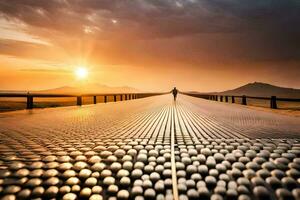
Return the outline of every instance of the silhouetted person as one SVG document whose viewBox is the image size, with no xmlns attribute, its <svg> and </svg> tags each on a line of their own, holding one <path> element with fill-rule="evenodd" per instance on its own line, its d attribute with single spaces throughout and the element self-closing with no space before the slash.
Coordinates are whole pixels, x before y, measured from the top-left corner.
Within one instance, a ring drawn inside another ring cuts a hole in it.
<svg viewBox="0 0 300 200">
<path fill-rule="evenodd" d="M 174 101 L 176 101 L 176 99 L 178 91 L 175 86 L 173 90 L 172 89 L 173 98 L 174 96 Z"/>
</svg>

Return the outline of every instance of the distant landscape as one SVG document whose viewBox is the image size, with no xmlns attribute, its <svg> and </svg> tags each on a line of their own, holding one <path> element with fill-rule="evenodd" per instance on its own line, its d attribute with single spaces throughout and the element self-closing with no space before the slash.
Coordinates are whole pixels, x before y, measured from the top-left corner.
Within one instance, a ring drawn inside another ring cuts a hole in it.
<svg viewBox="0 0 300 200">
<path fill-rule="evenodd" d="M 192 93 L 204 94 L 227 95 L 229 96 L 228 99 L 230 103 L 232 100 L 231 96 L 241 96 L 243 95 L 257 97 L 268 97 L 275 96 L 279 98 L 284 98 L 299 99 L 300 97 L 300 89 L 289 88 L 281 87 L 273 85 L 267 83 L 257 82 L 252 82 L 254 83 L 249 83 L 245 85 L 238 87 L 234 89 L 228 90 L 221 92 L 217 92 L 203 93 L 195 91 L 192 91 Z M 279 110 L 281 110 L 300 111 L 300 102 L 295 102 L 277 101 L 278 109 Z M 269 108 L 270 106 L 270 100 L 248 99 L 247 101 L 247 105 L 250 106 L 265 108 Z M 237 104 L 241 104 L 241 98 L 235 98 L 235 103 Z"/>
<path fill-rule="evenodd" d="M 300 97 L 300 89 L 289 88 L 281 87 L 273 85 L 267 83 L 257 82 L 252 82 L 254 83 L 249 83 L 247 84 L 234 89 L 228 90 L 221 92 L 213 92 L 207 93 L 195 92 L 194 90 L 194 93 L 204 94 L 227 95 L 229 96 L 228 99 L 230 103 L 232 100 L 231 96 L 241 96 L 243 95 L 257 97 L 268 97 L 275 96 L 279 98 L 290 98 L 299 99 Z M 300 102 L 293 102 L 277 101 L 278 109 L 279 110 L 288 110 L 292 112 L 296 111 L 300 111 Z M 265 108 L 269 108 L 270 106 L 270 100 L 248 99 L 247 101 L 247 105 L 249 106 Z M 235 103 L 237 104 L 241 104 L 241 98 L 235 98 Z M 298 116 L 298 112 L 296 115 Z"/>
<path fill-rule="evenodd" d="M 120 93 L 132 93 L 143 92 L 139 90 L 131 87 L 126 86 L 118 87 L 114 87 L 98 84 L 89 84 L 82 86 L 66 86 L 45 90 L 32 91 L 8 90 L 0 90 L 0 93 L 26 93 L 28 92 L 33 93 L 56 94 L 98 94 L 103 93 L 107 94 Z M 66 98 L 34 98 L 34 108 L 60 107 L 61 106 L 72 106 L 76 105 L 76 98 L 72 97 Z M 17 110 L 21 110 L 26 108 L 26 98 L 12 98 L 0 97 L 0 112 L 12 111 Z M 93 104 L 93 98 L 91 97 L 83 97 L 83 104 Z M 104 97 L 97 97 L 97 102 L 104 102 Z M 113 101 L 113 97 L 109 95 L 107 101 Z"/>
<path fill-rule="evenodd" d="M 126 86 L 114 87 L 109 86 L 100 84 L 83 84 L 85 85 L 66 86 L 44 90 L 25 91 L 19 90 L 0 90 L 0 93 L 28 93 L 26 92 L 34 93 L 38 93 L 57 94 L 79 94 L 98 93 L 132 93 L 141 92 L 140 90 L 130 87 Z"/>
<path fill-rule="evenodd" d="M 243 95 L 259 97 L 266 97 L 275 96 L 283 98 L 300 98 L 300 89 L 289 88 L 281 87 L 265 83 L 257 82 L 253 82 L 255 83 L 250 83 L 234 89 L 221 92 L 217 93 L 219 94 L 228 95 L 238 95 L 236 96 Z"/>
<path fill-rule="evenodd" d="M 300 89 L 287 88 L 276 86 L 270 84 L 258 82 L 253 82 L 255 83 L 250 83 L 237 88 L 221 92 L 213 92 L 208 94 L 229 95 L 234 95 L 239 96 L 243 95 L 250 96 L 266 97 L 275 96 L 283 98 L 300 98 Z M 34 91 L 30 91 L 32 93 L 59 94 L 71 94 L 106 93 L 130 93 L 145 92 L 134 88 L 126 86 L 120 87 L 114 87 L 98 84 L 91 84 L 83 86 L 67 86 L 45 90 Z M 67 98 L 35 98 L 34 103 L 34 108 L 43 108 L 50 107 L 69 106 L 76 105 L 76 99 L 73 97 Z M 6 98 L 2 97 L 0 100 L 0 112 L 24 109 L 26 108 L 26 98 Z M 300 102 L 288 102 L 278 101 L 278 108 L 287 110 L 300 111 Z M 251 106 L 255 106 L 260 107 L 269 108 L 270 104 L 269 100 L 262 100 L 250 99 L 246 102 Z M 90 97 L 84 97 L 83 100 L 83 104 L 92 104 L 94 100 Z M 28 91 L 14 91 L 0 90 L 0 93 L 27 93 Z M 104 102 L 103 97 L 98 97 L 96 102 Z M 241 105 L 241 99 L 236 98 L 236 103 Z M 107 101 L 113 101 L 113 97 L 109 97 Z M 229 97 L 229 102 L 231 101 L 231 97 Z M 199 92 L 193 92 L 196 93 L 201 93 Z"/>
</svg>

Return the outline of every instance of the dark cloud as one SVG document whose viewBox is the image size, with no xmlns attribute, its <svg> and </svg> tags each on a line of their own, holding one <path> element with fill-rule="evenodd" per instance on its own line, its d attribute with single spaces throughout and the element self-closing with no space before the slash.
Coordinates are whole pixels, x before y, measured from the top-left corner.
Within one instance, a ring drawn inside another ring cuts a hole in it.
<svg viewBox="0 0 300 200">
<path fill-rule="evenodd" d="M 235 59 L 244 61 L 267 61 L 300 60 L 300 0 L 260 0 L 256 1 L 250 0 L 176 0 L 79 0 L 1 0 L 0 5 L 1 16 L 11 20 L 20 21 L 30 26 L 28 31 L 56 43 L 62 43 L 69 38 L 82 37 L 84 30 L 93 31 L 93 37 L 99 42 L 109 40 L 114 44 L 120 45 L 109 50 L 115 53 L 127 48 L 127 54 L 133 54 L 142 50 L 146 51 L 149 60 L 155 59 L 171 60 L 178 59 L 183 63 L 201 64 L 201 60 L 217 60 L 226 61 Z M 117 20 L 116 25 L 110 20 Z M 120 60 L 127 59 L 120 56 Z M 132 55 L 134 59 L 140 60 Z M 102 47 L 100 43 L 98 49 Z"/>
</svg>

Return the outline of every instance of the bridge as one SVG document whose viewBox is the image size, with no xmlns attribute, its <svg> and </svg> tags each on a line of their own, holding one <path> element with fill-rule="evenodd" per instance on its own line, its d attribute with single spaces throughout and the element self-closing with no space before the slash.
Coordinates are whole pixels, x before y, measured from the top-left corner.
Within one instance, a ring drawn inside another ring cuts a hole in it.
<svg viewBox="0 0 300 200">
<path fill-rule="evenodd" d="M 210 199 L 214 200 L 229 199 L 245 200 L 252 199 L 300 199 L 300 118 L 250 109 L 242 105 L 219 102 L 180 94 L 175 103 L 169 93 L 145 98 L 133 98 L 129 101 L 119 101 L 93 105 L 27 110 L 4 113 L 0 114 L 0 196 L 4 199 L 132 199 L 140 200 L 149 199 L 183 200 L 188 199 Z"/>
</svg>

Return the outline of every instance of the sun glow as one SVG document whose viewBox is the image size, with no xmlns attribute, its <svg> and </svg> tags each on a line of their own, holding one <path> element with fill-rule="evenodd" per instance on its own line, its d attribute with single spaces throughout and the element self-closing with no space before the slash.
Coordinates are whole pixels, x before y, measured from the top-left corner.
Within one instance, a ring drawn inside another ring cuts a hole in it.
<svg viewBox="0 0 300 200">
<path fill-rule="evenodd" d="M 88 71 L 86 67 L 79 67 L 75 70 L 75 74 L 77 78 L 81 79 L 85 79 L 88 75 Z"/>
</svg>

